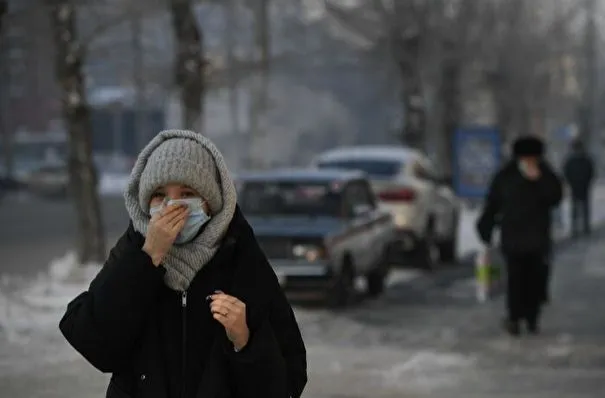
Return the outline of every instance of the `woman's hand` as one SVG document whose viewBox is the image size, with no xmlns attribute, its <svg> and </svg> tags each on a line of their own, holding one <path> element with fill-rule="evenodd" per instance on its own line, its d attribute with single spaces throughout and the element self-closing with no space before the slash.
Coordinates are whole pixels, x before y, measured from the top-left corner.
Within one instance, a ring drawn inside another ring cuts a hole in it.
<svg viewBox="0 0 605 398">
<path fill-rule="evenodd" d="M 249 341 L 249 331 L 246 318 L 246 305 L 238 299 L 219 291 L 215 294 L 208 297 L 211 301 L 210 308 L 214 318 L 224 326 L 227 336 L 234 346 L 237 351 L 243 349 Z"/>
<path fill-rule="evenodd" d="M 142 250 L 150 256 L 155 266 L 159 266 L 174 243 L 177 236 L 183 227 L 186 221 L 188 213 L 188 209 L 184 204 L 166 206 L 152 217 L 147 230 L 145 242 Z"/>
</svg>

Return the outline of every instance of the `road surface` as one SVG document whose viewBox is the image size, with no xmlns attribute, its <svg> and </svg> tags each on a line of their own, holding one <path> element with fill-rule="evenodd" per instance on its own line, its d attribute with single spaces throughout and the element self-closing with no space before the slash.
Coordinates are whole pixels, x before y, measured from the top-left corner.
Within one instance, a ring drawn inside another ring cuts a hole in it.
<svg viewBox="0 0 605 398">
<path fill-rule="evenodd" d="M 439 397 L 458 398 L 577 398 L 600 397 L 605 389 L 605 295 L 605 235 L 601 233 L 590 240 L 567 245 L 556 257 L 553 304 L 546 309 L 542 336 L 512 339 L 501 332 L 498 326 L 503 307 L 502 300 L 481 304 L 474 302 L 472 281 L 428 276 L 392 286 L 381 299 L 364 301 L 357 307 L 341 312 L 297 306 L 296 311 L 308 348 L 310 378 L 305 398 L 435 398 Z M 24 316 L 15 303 L 12 311 L 4 310 L 3 330 L 0 334 L 0 389 L 2 396 L 30 398 L 99 398 L 103 396 L 107 378 L 97 373 L 68 347 L 55 330 L 60 310 L 49 323 L 42 321 L 49 311 L 33 312 L 18 332 L 15 324 Z"/>
<path fill-rule="evenodd" d="M 73 249 L 76 235 L 75 212 L 73 204 L 68 201 L 51 201 L 22 196 L 18 197 L 5 197 L 0 203 L 0 257 L 2 261 L 0 268 L 0 274 L 16 274 L 28 276 L 44 270 L 52 259 L 62 256 L 69 250 Z M 128 219 L 123 199 L 118 197 L 101 197 L 103 219 L 109 243 L 113 244 L 120 233 L 124 231 L 128 224 Z"/>
</svg>

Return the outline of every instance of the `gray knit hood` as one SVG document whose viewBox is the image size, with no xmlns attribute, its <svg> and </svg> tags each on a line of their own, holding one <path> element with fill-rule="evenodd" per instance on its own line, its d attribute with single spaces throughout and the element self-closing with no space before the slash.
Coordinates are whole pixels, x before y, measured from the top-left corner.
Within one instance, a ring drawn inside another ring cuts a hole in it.
<svg viewBox="0 0 605 398">
<path fill-rule="evenodd" d="M 198 145 L 202 148 L 190 148 L 210 154 L 214 162 L 211 168 L 216 175 L 216 180 L 220 189 L 221 200 L 216 201 L 222 206 L 218 208 L 212 208 L 212 218 L 204 227 L 201 233 L 192 241 L 183 245 L 173 246 L 164 259 L 163 264 L 167 271 L 164 278 L 167 286 L 174 290 L 182 291 L 186 290 L 198 271 L 211 260 L 218 249 L 233 217 L 237 203 L 235 186 L 230 173 L 220 152 L 210 140 L 200 134 L 191 131 L 181 130 L 164 130 L 152 139 L 140 153 L 131 173 L 127 189 L 124 195 L 126 207 L 135 229 L 145 236 L 150 219 L 147 203 L 141 203 L 141 198 L 147 195 L 141 195 L 141 179 L 150 158 L 156 149 L 164 144 L 169 140 L 179 140 L 193 146 Z M 200 176 L 195 172 L 200 165 L 188 164 L 177 157 L 166 160 L 166 171 L 171 165 L 173 170 L 175 165 L 179 165 L 179 175 L 187 176 L 188 172 L 192 179 Z M 186 180 L 179 178 L 178 182 L 190 185 Z M 182 167 L 189 169 L 183 171 Z"/>
</svg>

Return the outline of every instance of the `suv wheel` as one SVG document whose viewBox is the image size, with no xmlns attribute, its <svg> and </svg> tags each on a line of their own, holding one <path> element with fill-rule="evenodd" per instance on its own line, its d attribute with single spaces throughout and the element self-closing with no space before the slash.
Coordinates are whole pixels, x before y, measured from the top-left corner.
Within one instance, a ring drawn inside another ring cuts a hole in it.
<svg viewBox="0 0 605 398">
<path fill-rule="evenodd" d="M 419 243 L 416 255 L 416 259 L 417 267 L 423 270 L 428 271 L 433 271 L 439 263 L 440 257 L 439 247 L 436 242 L 434 236 L 432 226 L 429 226 L 425 235 Z"/>
<path fill-rule="evenodd" d="M 452 234 L 448 240 L 444 241 L 439 245 L 440 259 L 443 262 L 452 264 L 456 262 L 456 258 L 458 235 L 458 215 L 456 214 L 453 219 Z"/>
</svg>

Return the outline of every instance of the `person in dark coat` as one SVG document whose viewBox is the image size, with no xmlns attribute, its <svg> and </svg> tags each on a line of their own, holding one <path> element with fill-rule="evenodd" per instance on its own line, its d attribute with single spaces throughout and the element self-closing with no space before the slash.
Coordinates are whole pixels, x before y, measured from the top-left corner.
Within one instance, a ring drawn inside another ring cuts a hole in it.
<svg viewBox="0 0 605 398">
<path fill-rule="evenodd" d="M 520 335 L 520 322 L 524 320 L 530 333 L 538 333 L 540 312 L 543 300 L 547 271 L 551 248 L 551 212 L 562 200 L 562 182 L 543 158 L 544 146 L 540 139 L 533 137 L 522 137 L 515 142 L 513 148 L 513 159 L 509 162 L 496 174 L 491 183 L 483 211 L 477 222 L 477 231 L 482 241 L 487 245 L 491 244 L 493 230 L 496 225 L 500 228 L 501 248 L 507 264 L 507 316 L 505 324 L 506 330 L 512 335 Z"/>
<path fill-rule="evenodd" d="M 591 157 L 586 152 L 584 146 L 580 140 L 575 140 L 572 144 L 572 151 L 564 163 L 564 176 L 571 190 L 571 213 L 572 235 L 579 236 L 582 232 L 587 235 L 590 233 L 591 226 L 590 225 L 591 210 L 590 201 L 590 193 L 594 178 L 594 163 Z"/>
<path fill-rule="evenodd" d="M 307 381 L 306 351 L 294 313 L 282 291 L 276 276 L 256 241 L 253 231 L 237 206 L 235 187 L 221 154 L 208 139 L 192 131 L 168 130 L 160 133 L 142 150 L 133 169 L 125 197 L 131 224 L 110 253 L 106 262 L 87 290 L 74 299 L 60 322 L 60 330 L 71 345 L 98 370 L 111 375 L 106 398 L 281 398 L 300 397 Z"/>
</svg>

